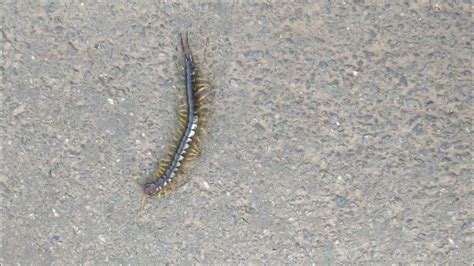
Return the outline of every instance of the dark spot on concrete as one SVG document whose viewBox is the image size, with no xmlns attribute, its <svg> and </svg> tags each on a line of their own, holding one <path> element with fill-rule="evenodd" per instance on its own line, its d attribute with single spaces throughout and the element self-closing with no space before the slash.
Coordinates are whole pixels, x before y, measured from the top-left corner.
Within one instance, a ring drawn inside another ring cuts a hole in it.
<svg viewBox="0 0 474 266">
<path fill-rule="evenodd" d="M 261 59 L 263 56 L 263 51 L 257 50 L 249 50 L 251 51 L 246 51 L 244 54 L 246 58 L 252 61 L 256 61 Z"/>
<path fill-rule="evenodd" d="M 348 200 L 344 197 L 337 195 L 335 199 L 336 205 L 341 208 L 352 208 L 353 204 Z"/>
<path fill-rule="evenodd" d="M 408 86 L 408 82 L 405 76 L 401 76 L 399 81 L 401 85 L 405 86 L 406 87 Z"/>
</svg>

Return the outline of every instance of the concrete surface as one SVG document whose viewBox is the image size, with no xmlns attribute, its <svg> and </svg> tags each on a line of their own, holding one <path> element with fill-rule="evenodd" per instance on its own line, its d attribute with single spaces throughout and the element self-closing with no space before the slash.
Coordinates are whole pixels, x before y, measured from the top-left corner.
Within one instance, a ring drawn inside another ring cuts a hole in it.
<svg viewBox="0 0 474 266">
<path fill-rule="evenodd" d="M 242 4 L 114 3 L 35 1 L 2 1 L 2 175 L 2 265 L 22 264 L 57 265 L 79 264 L 232 263 L 302 264 L 444 262 L 465 265 L 473 263 L 472 68 L 472 25 L 470 0 L 408 4 L 355 1 L 311 4 L 255 3 Z M 177 93 L 182 89 L 182 74 L 177 67 L 177 34 L 189 28 L 192 47 L 216 92 L 213 118 L 202 156 L 187 171 L 187 182 L 165 198 L 143 199 L 142 190 L 137 184 L 149 177 L 169 142 L 176 124 Z"/>
</svg>

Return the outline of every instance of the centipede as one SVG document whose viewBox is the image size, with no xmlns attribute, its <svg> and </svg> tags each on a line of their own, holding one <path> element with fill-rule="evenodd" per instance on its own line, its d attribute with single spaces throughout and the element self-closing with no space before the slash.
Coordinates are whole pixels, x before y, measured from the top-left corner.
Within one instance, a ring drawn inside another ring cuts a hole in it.
<svg viewBox="0 0 474 266">
<path fill-rule="evenodd" d="M 189 44 L 188 33 L 180 33 L 180 45 L 183 55 L 181 58 L 184 72 L 184 93 L 183 102 L 180 107 L 178 113 L 179 126 L 177 131 L 174 136 L 174 143 L 167 155 L 159 164 L 156 172 L 152 178 L 152 180 L 144 185 L 144 194 L 149 196 L 156 195 L 166 195 L 173 186 L 179 184 L 185 164 L 199 155 L 200 153 L 201 140 L 204 133 L 204 128 L 207 121 L 209 110 L 209 98 L 211 87 L 209 83 L 203 78 L 198 69 Z"/>
</svg>

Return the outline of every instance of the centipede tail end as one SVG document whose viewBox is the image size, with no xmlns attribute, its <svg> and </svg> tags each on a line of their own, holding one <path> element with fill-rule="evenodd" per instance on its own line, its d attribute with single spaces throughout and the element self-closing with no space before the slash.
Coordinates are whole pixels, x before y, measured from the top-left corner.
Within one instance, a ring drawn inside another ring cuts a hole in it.
<svg viewBox="0 0 474 266">
<path fill-rule="evenodd" d="M 184 52 L 185 59 L 192 60 L 192 54 L 191 50 L 189 46 L 188 37 L 188 33 L 186 30 L 186 33 L 181 33 L 181 45 Z"/>
</svg>

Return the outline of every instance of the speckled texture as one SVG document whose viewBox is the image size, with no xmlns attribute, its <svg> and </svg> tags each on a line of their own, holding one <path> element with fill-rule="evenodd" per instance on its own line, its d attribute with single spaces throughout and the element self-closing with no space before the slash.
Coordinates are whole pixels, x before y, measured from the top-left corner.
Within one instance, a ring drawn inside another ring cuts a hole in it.
<svg viewBox="0 0 474 266">
<path fill-rule="evenodd" d="M 35 263 L 49 265 L 120 263 L 254 263 L 279 264 L 409 262 L 471 264 L 473 260 L 472 118 L 473 110 L 471 37 L 473 33 L 470 1 L 449 1 L 445 4 L 425 3 L 398 5 L 366 2 L 303 4 L 262 3 L 244 4 L 174 4 L 126 3 L 106 4 L 30 1 L 2 1 L 2 149 L 0 184 L 2 193 L 2 265 Z M 215 107 L 203 153 L 187 171 L 187 182 L 165 198 L 144 199 L 140 183 L 152 174 L 161 154 L 166 151 L 176 122 L 177 96 L 183 87 L 177 59 L 178 32 L 189 28 L 191 45 L 203 69 L 215 88 Z"/>
</svg>

